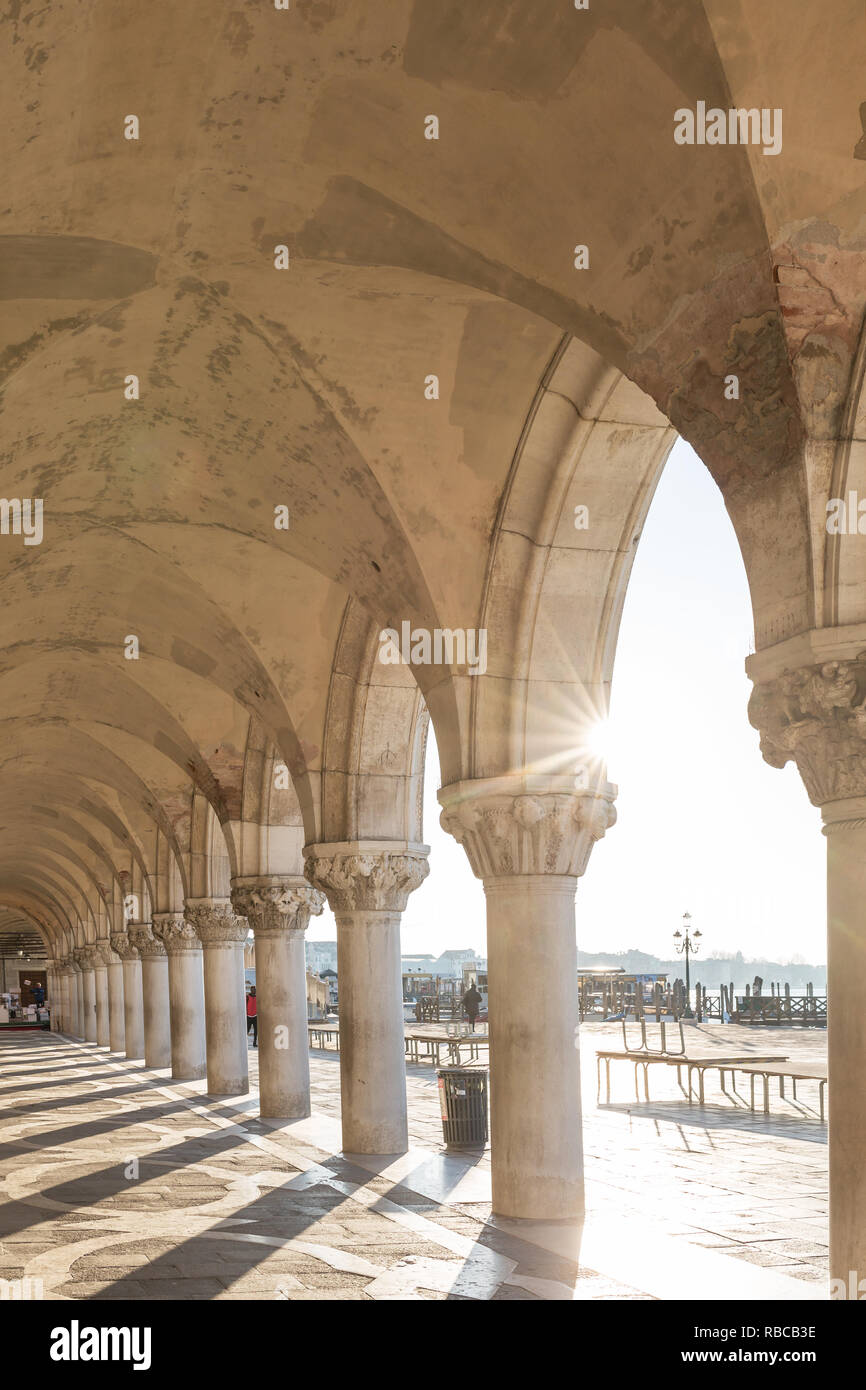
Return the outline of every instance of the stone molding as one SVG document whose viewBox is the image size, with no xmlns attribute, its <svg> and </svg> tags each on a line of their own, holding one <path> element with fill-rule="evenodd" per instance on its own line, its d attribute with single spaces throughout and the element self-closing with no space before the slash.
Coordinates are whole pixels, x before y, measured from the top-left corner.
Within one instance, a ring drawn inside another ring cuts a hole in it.
<svg viewBox="0 0 866 1390">
<path fill-rule="evenodd" d="M 306 931 L 311 915 L 321 915 L 325 900 L 325 894 L 297 877 L 284 875 L 238 877 L 232 881 L 231 902 L 234 911 L 247 919 L 256 936 L 277 935 L 284 931 Z"/>
<path fill-rule="evenodd" d="M 409 894 L 423 882 L 429 871 L 429 847 L 401 842 L 358 841 L 305 846 L 305 876 L 310 884 L 324 892 L 334 913 L 377 911 L 400 913 L 405 910 Z"/>
<path fill-rule="evenodd" d="M 249 933 L 249 925 L 246 919 L 235 914 L 229 899 L 187 899 L 184 909 L 185 918 L 193 927 L 203 945 L 207 947 L 229 948 L 244 944 Z"/>
<path fill-rule="evenodd" d="M 822 809 L 823 824 L 823 835 L 828 836 L 839 831 L 866 831 L 866 796 L 862 797 L 842 799 L 834 802 L 825 803 Z"/>
<path fill-rule="evenodd" d="M 784 672 L 773 679 L 755 684 L 748 706 L 749 721 L 759 731 L 761 754 L 770 765 L 779 768 L 794 760 L 813 804 L 820 806 L 836 801 L 866 796 L 866 650 L 855 658 L 843 661 L 835 660 Z"/>
<path fill-rule="evenodd" d="M 99 940 L 93 948 L 93 953 L 95 968 L 106 968 L 113 963 L 113 953 L 109 942 L 105 940 Z"/>
<path fill-rule="evenodd" d="M 72 953 L 74 962 L 81 972 L 95 969 L 95 952 L 92 946 L 75 947 Z"/>
<path fill-rule="evenodd" d="M 160 958 L 166 956 L 166 951 L 162 941 L 155 937 L 150 923 L 130 923 L 127 928 L 130 941 L 136 948 L 142 960 Z"/>
<path fill-rule="evenodd" d="M 596 790 L 574 785 L 574 778 L 525 774 L 511 777 L 467 780 L 440 789 L 438 796 L 442 809 L 440 825 L 463 846 L 475 875 L 483 880 L 517 876 L 552 875 L 578 877 L 584 873 L 592 847 L 616 821 L 616 787 L 603 781 Z"/>
<path fill-rule="evenodd" d="M 138 952 L 135 946 L 130 939 L 127 931 L 120 933 L 112 932 L 110 939 L 110 943 L 113 950 L 122 960 L 134 960 L 138 959 Z"/>
<path fill-rule="evenodd" d="M 161 941 L 169 956 L 191 951 L 201 951 L 202 945 L 193 925 L 186 918 L 182 912 L 153 913 L 152 928 L 154 936 Z"/>
</svg>

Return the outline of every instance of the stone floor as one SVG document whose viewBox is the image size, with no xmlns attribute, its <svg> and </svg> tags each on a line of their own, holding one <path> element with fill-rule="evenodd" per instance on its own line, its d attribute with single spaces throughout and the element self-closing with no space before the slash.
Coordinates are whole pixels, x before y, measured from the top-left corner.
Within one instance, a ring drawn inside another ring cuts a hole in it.
<svg viewBox="0 0 866 1390">
<path fill-rule="evenodd" d="M 335 1052 L 312 1054 L 314 1116 L 288 1125 L 256 1119 L 257 1095 L 230 1102 L 207 1099 L 203 1083 L 181 1084 L 93 1048 L 46 1033 L 0 1039 L 0 1278 L 42 1281 L 31 1286 L 48 1299 L 449 1299 L 821 1298 L 826 1278 L 826 1132 L 808 1103 L 773 1100 L 773 1114 L 765 1119 L 708 1090 L 706 1106 L 689 1105 L 676 1089 L 674 1074 L 652 1074 L 650 1103 L 631 1100 L 632 1069 L 619 1063 L 610 1105 L 595 1105 L 595 1046 L 618 1046 L 617 1026 L 592 1024 L 582 1030 L 589 1217 L 583 1228 L 504 1222 L 489 1216 L 489 1153 L 457 1155 L 443 1149 L 434 1068 L 408 1068 L 411 1151 L 398 1159 L 344 1156 L 339 1151 L 339 1066 Z M 689 1050 L 779 1052 L 804 1060 L 824 1056 L 824 1034 L 794 1030 L 762 1031 L 708 1025 L 689 1029 Z M 250 1051 L 252 1081 L 258 1054 Z"/>
</svg>

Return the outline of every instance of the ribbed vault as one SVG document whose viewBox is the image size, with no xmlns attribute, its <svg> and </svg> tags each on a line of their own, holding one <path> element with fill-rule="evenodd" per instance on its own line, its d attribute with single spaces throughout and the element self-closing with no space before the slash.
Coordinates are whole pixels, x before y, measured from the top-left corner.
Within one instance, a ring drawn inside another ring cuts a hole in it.
<svg viewBox="0 0 866 1390">
<path fill-rule="evenodd" d="M 643 520 L 675 429 L 694 445 L 724 493 L 749 574 L 759 648 L 817 626 L 866 620 L 862 561 L 824 529 L 825 499 L 863 474 L 861 330 L 866 289 L 863 164 L 854 159 L 865 52 L 859 4 L 839 0 L 831 48 L 822 15 L 803 0 L 748 11 L 735 0 L 619 0 L 586 12 L 524 0 L 366 5 L 295 2 L 286 13 L 255 2 L 216 17 L 211 3 L 39 7 L 24 0 L 1 21 L 11 41 L 2 101 L 3 234 L 0 238 L 0 442 L 4 496 L 44 499 L 42 544 L 0 535 L 0 790 L 0 899 L 62 949 L 119 930 L 129 893 L 148 911 L 180 912 L 184 898 L 224 893 L 234 875 L 300 872 L 303 844 L 361 836 L 416 840 L 427 704 L 448 782 L 529 767 L 572 771 L 585 760 L 585 729 L 606 711 L 621 606 Z M 672 113 L 694 103 L 784 108 L 784 151 L 676 146 Z M 402 624 L 488 630 L 488 671 L 378 664 L 378 631 Z M 438 114 L 440 140 L 424 141 L 424 117 Z M 126 113 L 140 117 L 140 139 L 123 139 Z M 574 245 L 589 247 L 589 269 L 574 269 Z M 289 270 L 273 266 L 279 245 L 289 248 Z M 574 527 L 577 506 L 589 509 L 589 530 Z"/>
</svg>

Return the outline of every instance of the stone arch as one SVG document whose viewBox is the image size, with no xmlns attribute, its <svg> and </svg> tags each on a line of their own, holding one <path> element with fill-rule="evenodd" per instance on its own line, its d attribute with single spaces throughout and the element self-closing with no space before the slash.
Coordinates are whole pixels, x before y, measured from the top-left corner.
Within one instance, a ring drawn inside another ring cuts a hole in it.
<svg viewBox="0 0 866 1390">
<path fill-rule="evenodd" d="M 428 713 L 411 667 L 380 663 L 380 627 L 359 602 L 351 598 L 346 606 L 334 657 L 325 720 L 322 786 L 322 839 L 326 841 L 395 840 L 419 843 L 422 837 L 422 800 Z"/>
</svg>

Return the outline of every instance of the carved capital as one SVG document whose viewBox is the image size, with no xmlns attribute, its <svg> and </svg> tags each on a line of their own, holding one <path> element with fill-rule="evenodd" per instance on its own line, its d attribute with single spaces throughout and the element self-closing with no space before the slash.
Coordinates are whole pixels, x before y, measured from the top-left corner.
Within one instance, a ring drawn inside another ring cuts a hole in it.
<svg viewBox="0 0 866 1390">
<path fill-rule="evenodd" d="M 616 822 L 615 787 L 605 782 L 594 790 L 574 786 L 572 778 L 528 775 L 471 780 L 440 789 L 441 826 L 463 846 L 475 875 L 483 880 L 507 876 L 538 875 L 580 876 L 584 873 L 593 844 Z"/>
<path fill-rule="evenodd" d="M 95 968 L 103 968 L 107 967 L 113 963 L 114 954 L 108 941 L 99 940 L 93 948 L 93 955 Z"/>
<path fill-rule="evenodd" d="M 153 934 L 163 945 L 168 954 L 172 955 L 187 951 L 201 951 L 201 942 L 193 926 L 182 913 L 154 913 L 152 921 Z"/>
<path fill-rule="evenodd" d="M 311 915 L 321 915 L 325 899 L 324 894 L 301 879 L 285 875 L 236 878 L 232 881 L 231 902 L 234 911 L 246 918 L 257 936 L 279 933 L 283 931 L 306 931 Z"/>
<path fill-rule="evenodd" d="M 334 912 L 373 911 L 403 912 L 410 893 L 425 879 L 429 871 L 427 846 L 382 842 L 363 841 L 338 844 L 318 844 L 305 847 L 305 875 L 310 884 L 324 892 Z"/>
<path fill-rule="evenodd" d="M 138 959 L 138 951 L 130 940 L 128 933 L 126 932 L 119 933 L 113 932 L 110 938 L 111 946 L 115 953 L 123 960 L 133 960 Z"/>
<path fill-rule="evenodd" d="M 246 919 L 236 915 L 229 899 L 188 899 L 185 904 L 184 913 L 187 921 L 191 924 L 203 945 L 208 947 L 229 948 L 245 942 L 249 933 L 249 925 Z"/>
<path fill-rule="evenodd" d="M 94 969 L 94 948 L 91 946 L 74 947 L 72 954 L 74 962 L 80 971 L 88 971 Z"/>
<path fill-rule="evenodd" d="M 785 672 L 774 679 L 756 684 L 747 707 L 750 721 L 759 732 L 762 756 L 772 766 L 780 768 L 790 761 L 796 762 L 812 803 L 819 806 L 835 801 L 866 795 L 866 652 L 845 661 L 831 661 Z"/>
<path fill-rule="evenodd" d="M 131 942 L 136 948 L 141 959 L 165 957 L 166 952 L 162 941 L 155 937 L 150 923 L 128 923 L 128 935 Z"/>
</svg>

